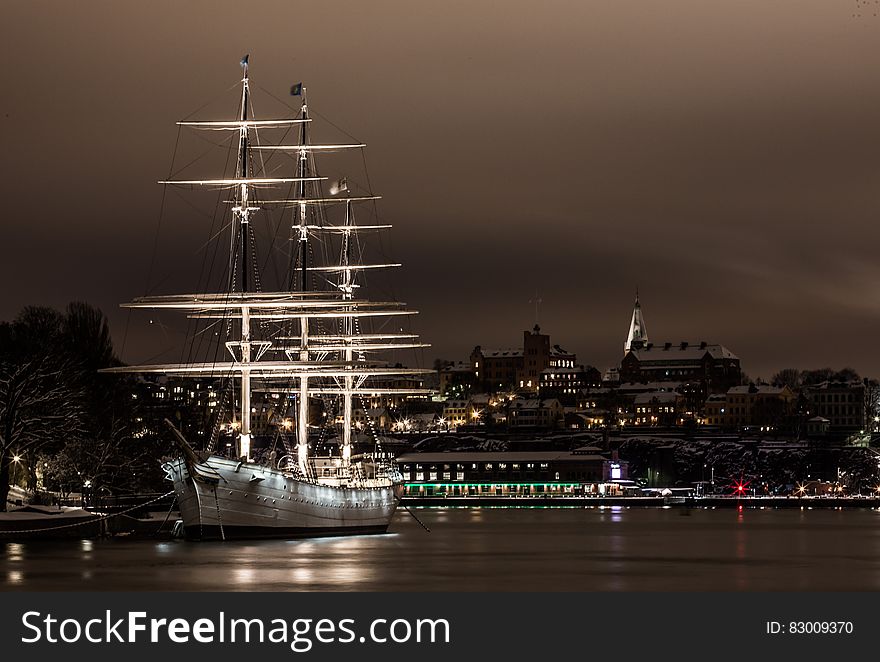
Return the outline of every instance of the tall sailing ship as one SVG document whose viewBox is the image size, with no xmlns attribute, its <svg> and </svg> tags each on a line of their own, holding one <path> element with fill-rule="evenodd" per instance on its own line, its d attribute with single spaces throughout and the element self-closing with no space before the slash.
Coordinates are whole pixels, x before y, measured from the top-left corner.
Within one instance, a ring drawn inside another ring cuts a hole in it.
<svg viewBox="0 0 880 662">
<path fill-rule="evenodd" d="M 213 359 L 156 365 L 126 366 L 109 372 L 155 373 L 180 377 L 215 378 L 229 387 L 210 430 L 204 432 L 205 448 L 196 448 L 169 422 L 181 455 L 162 466 L 173 483 L 186 537 L 197 540 L 385 533 L 399 501 L 402 478 L 391 456 L 381 451 L 376 439 L 369 450 L 353 452 L 354 409 L 368 411 L 365 398 L 427 394 L 418 377 L 429 371 L 380 360 L 391 351 L 424 347 L 415 334 L 383 330 L 397 317 L 415 314 L 400 302 L 365 299 L 361 289 L 366 271 L 401 266 L 394 263 L 362 263 L 362 238 L 391 226 L 357 224 L 354 213 L 360 204 L 378 200 L 376 194 L 354 195 L 344 181 L 329 187 L 317 168 L 316 155 L 365 148 L 362 143 L 312 144 L 306 91 L 300 83 L 290 91 L 301 99 L 300 111 L 290 119 L 254 119 L 251 108 L 248 59 L 245 55 L 237 119 L 226 121 L 183 121 L 178 124 L 199 131 L 237 131 L 233 175 L 217 179 L 165 180 L 161 185 L 223 189 L 230 214 L 229 256 L 221 288 L 214 292 L 141 297 L 122 307 L 185 312 L 205 329 L 214 328 L 221 354 Z M 291 220 L 285 277 L 279 291 L 261 291 L 253 216 L 269 207 L 279 208 Z M 252 398 L 255 393 L 272 393 L 296 412 L 278 430 L 283 455 L 273 451 L 256 460 L 252 427 Z M 310 440 L 310 423 L 310 403 L 324 406 L 324 416 L 335 430 L 336 453 L 318 454 L 318 440 Z M 266 153 L 288 157 L 289 176 L 271 176 L 261 164 Z M 216 447 L 222 429 L 234 431 L 230 451 L 219 453 Z M 285 144 L 266 144 L 265 133 L 296 135 Z M 339 220 L 330 222 L 331 210 Z"/>
</svg>

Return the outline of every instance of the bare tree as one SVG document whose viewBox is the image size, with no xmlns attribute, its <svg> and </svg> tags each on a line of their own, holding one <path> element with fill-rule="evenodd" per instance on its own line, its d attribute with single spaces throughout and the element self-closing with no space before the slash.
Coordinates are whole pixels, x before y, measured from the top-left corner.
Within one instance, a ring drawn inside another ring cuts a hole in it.
<svg viewBox="0 0 880 662">
<path fill-rule="evenodd" d="M 53 443 L 60 443 L 63 439 L 74 437 L 81 433 L 81 410 L 79 400 L 81 393 L 71 388 L 66 372 L 68 366 L 49 355 L 30 357 L 16 361 L 0 361 L 0 510 L 5 510 L 9 488 L 10 470 L 14 456 L 34 451 Z"/>
<path fill-rule="evenodd" d="M 771 380 L 771 384 L 775 386 L 787 386 L 793 390 L 797 390 L 801 384 L 802 376 L 801 371 L 795 368 L 785 368 L 776 373 Z"/>
</svg>

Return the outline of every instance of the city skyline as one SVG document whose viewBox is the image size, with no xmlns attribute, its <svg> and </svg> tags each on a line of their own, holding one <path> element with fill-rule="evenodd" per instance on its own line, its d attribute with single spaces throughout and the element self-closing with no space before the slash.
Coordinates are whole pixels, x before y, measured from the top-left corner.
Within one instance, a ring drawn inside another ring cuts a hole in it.
<svg viewBox="0 0 880 662">
<path fill-rule="evenodd" d="M 405 4 L 389 2 L 366 9 L 353 3 L 292 11 L 283 3 L 263 3 L 262 9 L 279 27 L 241 30 L 232 12 L 202 12 L 198 6 L 174 7 L 175 22 L 167 21 L 160 6 L 118 8 L 100 2 L 39 12 L 24 5 L 10 7 L 3 31 L 7 65 L 0 76 L 7 93 L 0 122 L 10 158 L 3 160 L 7 255 L 0 274 L 9 287 L 0 314 L 10 320 L 23 305 L 88 300 L 108 313 L 123 359 L 134 362 L 177 344 L 165 328 L 116 308 L 151 285 L 167 292 L 185 290 L 188 279 L 168 267 L 206 239 L 198 218 L 167 217 L 166 227 L 190 222 L 193 245 L 173 246 L 170 233 L 160 236 L 155 282 L 146 284 L 162 193 L 154 182 L 167 174 L 174 122 L 237 82 L 237 58 L 250 51 L 254 79 L 275 95 L 300 78 L 310 85 L 316 109 L 335 108 L 332 120 L 368 144 L 367 157 L 383 217 L 394 224 L 390 254 L 405 265 L 396 293 L 421 313 L 415 327 L 432 347 L 424 356 L 465 361 L 474 345 L 512 347 L 534 322 L 533 298 L 539 292 L 541 327 L 557 342 L 600 369 L 619 363 L 637 287 L 654 341 L 722 342 L 739 356 L 748 375 L 768 379 L 781 368 L 852 367 L 865 376 L 880 375 L 880 360 L 862 350 L 880 322 L 880 298 L 873 292 L 880 273 L 874 257 L 878 136 L 872 131 L 880 103 L 872 65 L 879 22 L 844 3 L 753 3 L 723 8 L 681 1 L 656 9 L 556 3 L 533 15 L 525 6 L 421 8 L 408 14 Z M 328 28 L 340 37 L 329 54 L 319 45 Z M 192 49 L 186 35 L 212 35 Z M 289 22 L 315 28 L 292 31 Z M 368 11 L 370 30 L 360 28 Z"/>
</svg>

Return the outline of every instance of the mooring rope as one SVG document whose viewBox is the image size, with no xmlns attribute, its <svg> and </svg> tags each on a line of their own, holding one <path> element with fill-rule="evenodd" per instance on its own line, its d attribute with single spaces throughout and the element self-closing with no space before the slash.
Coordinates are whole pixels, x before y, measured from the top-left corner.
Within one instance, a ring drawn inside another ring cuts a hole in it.
<svg viewBox="0 0 880 662">
<path fill-rule="evenodd" d="M 171 505 L 168 512 L 160 525 L 160 526 L 154 535 L 158 535 L 160 533 L 170 517 L 171 514 L 177 501 L 177 495 L 172 499 Z"/>
<path fill-rule="evenodd" d="M 402 499 L 398 499 L 398 505 L 404 510 L 423 528 L 429 533 L 431 532 L 430 528 L 423 523 L 402 501 Z"/>
<path fill-rule="evenodd" d="M 174 494 L 174 490 L 165 494 L 117 513 L 109 514 L 88 519 L 82 522 L 61 525 L 53 527 L 7 531 L 0 531 L 0 535 L 13 535 L 25 533 L 40 533 L 88 525 L 100 522 L 116 517 L 127 514 L 143 507 L 149 505 Z"/>
<path fill-rule="evenodd" d="M 215 501 L 217 512 L 217 517 L 221 535 L 221 540 L 225 542 L 226 538 L 221 517 L 221 510 L 219 504 L 219 500 L 216 485 L 214 491 Z"/>
</svg>

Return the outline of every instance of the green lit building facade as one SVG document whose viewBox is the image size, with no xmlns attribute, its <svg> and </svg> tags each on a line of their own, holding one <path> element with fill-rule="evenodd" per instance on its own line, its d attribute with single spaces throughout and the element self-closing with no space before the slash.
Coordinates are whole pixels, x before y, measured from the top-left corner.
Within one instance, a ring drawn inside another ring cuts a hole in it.
<svg viewBox="0 0 880 662">
<path fill-rule="evenodd" d="M 409 453 L 396 458 L 405 482 L 404 496 L 416 497 L 447 496 L 532 496 L 599 495 L 618 494 L 620 490 L 619 481 L 627 481 L 627 462 L 598 454 L 598 449 L 589 447 L 569 452 L 463 452 Z"/>
</svg>

